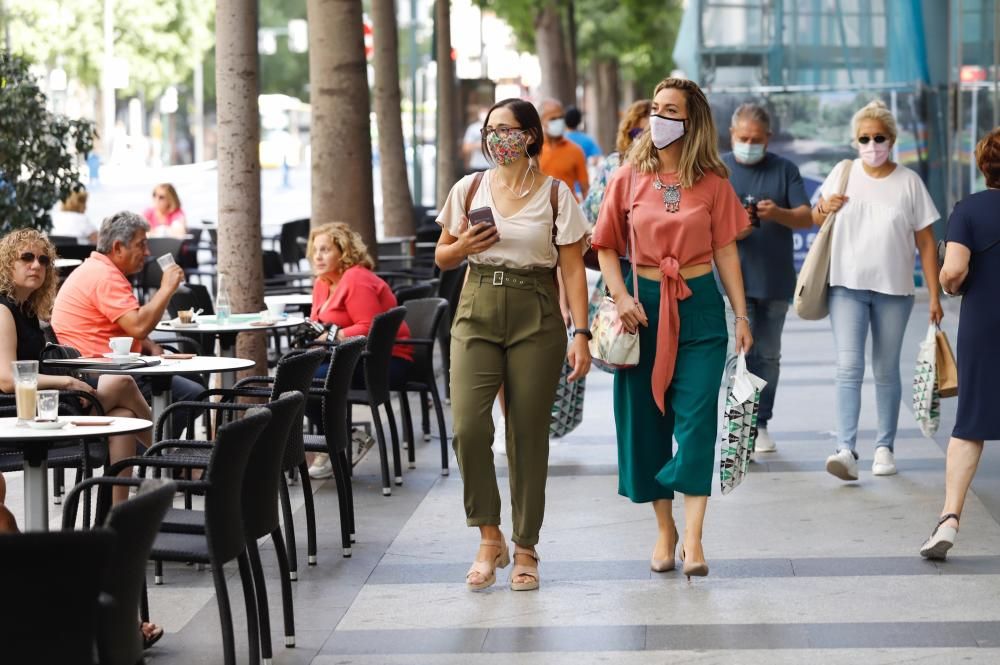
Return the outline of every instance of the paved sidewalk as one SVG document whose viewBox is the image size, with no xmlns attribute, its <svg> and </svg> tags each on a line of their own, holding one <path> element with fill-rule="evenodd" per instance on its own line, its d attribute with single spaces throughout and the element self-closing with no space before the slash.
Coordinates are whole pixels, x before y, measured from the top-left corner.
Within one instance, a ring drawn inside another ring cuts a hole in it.
<svg viewBox="0 0 1000 665">
<path fill-rule="evenodd" d="M 735 494 L 710 499 L 704 541 L 711 576 L 688 583 L 679 572 L 652 574 L 647 565 L 656 530 L 651 509 L 618 496 L 610 376 L 595 371 L 588 380 L 585 423 L 572 434 L 552 444 L 546 523 L 538 549 L 541 556 L 541 592 L 513 593 L 506 586 L 509 569 L 499 574 L 500 583 L 485 593 L 469 593 L 463 579 L 476 547 L 477 534 L 464 526 L 459 473 L 442 478 L 436 471 L 438 440 L 418 444 L 418 465 L 390 497 L 381 497 L 374 452 L 360 465 L 356 478 L 358 538 L 352 559 L 340 558 L 335 486 L 328 480 L 316 489 L 320 527 L 320 565 L 302 570 L 294 588 L 298 647 L 280 648 L 280 598 L 272 552 L 266 551 L 276 663 L 449 665 L 517 663 L 554 665 L 592 663 L 994 663 L 1000 661 L 1000 511 L 994 495 L 970 497 L 953 557 L 945 565 L 921 561 L 916 551 L 932 526 L 943 496 L 943 450 L 955 404 L 947 401 L 939 441 L 923 439 L 908 407 L 908 383 L 918 342 L 924 336 L 926 303 L 917 301 L 903 350 L 904 403 L 896 448 L 899 476 L 873 479 L 870 472 L 875 419 L 873 385 L 865 383 L 859 442 L 861 480 L 846 484 L 823 472 L 823 460 L 832 450 L 834 352 L 828 322 L 789 321 L 785 337 L 783 372 L 771 429 L 779 450 L 763 457 Z M 166 566 L 167 584 L 151 588 L 151 610 L 168 634 L 149 654 L 151 664 L 220 663 L 217 613 L 209 574 L 184 566 Z M 999 456 L 989 447 L 984 461 L 987 478 L 995 473 Z M 239 582 L 232 580 L 233 611 L 241 613 Z M 947 329 L 953 333 L 958 308 L 950 302 Z M 304 516 L 299 509 L 295 525 L 304 547 Z M 11 495 L 19 501 L 20 485 L 12 475 Z M 509 509 L 504 513 L 505 533 L 509 536 Z M 237 637 L 246 630 L 238 617 Z"/>
</svg>

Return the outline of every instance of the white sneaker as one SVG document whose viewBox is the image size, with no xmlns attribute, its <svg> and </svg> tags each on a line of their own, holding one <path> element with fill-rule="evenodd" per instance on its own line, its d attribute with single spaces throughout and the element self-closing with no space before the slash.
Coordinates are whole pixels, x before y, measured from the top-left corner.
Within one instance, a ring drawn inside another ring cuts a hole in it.
<svg viewBox="0 0 1000 665">
<path fill-rule="evenodd" d="M 328 454 L 322 453 L 318 453 L 309 468 L 309 476 L 314 479 L 325 479 L 333 476 L 333 468 Z"/>
<path fill-rule="evenodd" d="M 494 440 L 492 445 L 492 449 L 495 454 L 506 456 L 506 427 L 504 415 L 498 415 L 495 424 L 495 431 Z"/>
<path fill-rule="evenodd" d="M 897 469 L 894 460 L 894 452 L 885 446 L 879 446 L 876 449 L 872 466 L 872 473 L 876 476 L 888 476 L 897 474 Z"/>
<path fill-rule="evenodd" d="M 769 434 L 767 428 L 758 428 L 754 451 L 757 452 L 768 453 L 776 451 L 776 446 Z"/>
<path fill-rule="evenodd" d="M 843 449 L 828 457 L 826 461 L 826 470 L 831 474 L 843 480 L 848 481 L 858 480 L 858 469 L 857 460 L 854 455 L 850 450 Z"/>
</svg>

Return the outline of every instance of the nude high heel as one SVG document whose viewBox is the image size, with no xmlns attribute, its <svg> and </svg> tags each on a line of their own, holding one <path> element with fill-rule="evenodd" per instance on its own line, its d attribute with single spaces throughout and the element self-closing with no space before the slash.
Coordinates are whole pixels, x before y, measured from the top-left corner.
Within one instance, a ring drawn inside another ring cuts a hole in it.
<svg viewBox="0 0 1000 665">
<path fill-rule="evenodd" d="M 704 577 L 709 575 L 709 568 L 707 562 L 689 562 L 685 561 L 685 553 L 683 544 L 681 543 L 679 557 L 684 563 L 682 571 L 684 575 L 686 575 L 689 582 L 690 582 L 691 577 Z"/>
<path fill-rule="evenodd" d="M 675 569 L 675 558 L 656 559 L 651 557 L 650 563 L 650 567 L 653 572 L 667 572 Z M 675 525 L 674 532 L 675 543 L 679 542 L 679 535 Z M 672 554 L 675 548 L 670 548 Z"/>
</svg>

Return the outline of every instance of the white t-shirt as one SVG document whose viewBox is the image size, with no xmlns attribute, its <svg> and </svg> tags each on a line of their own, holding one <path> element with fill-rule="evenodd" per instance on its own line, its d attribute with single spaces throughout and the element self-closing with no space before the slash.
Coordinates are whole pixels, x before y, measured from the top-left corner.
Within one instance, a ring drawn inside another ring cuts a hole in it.
<svg viewBox="0 0 1000 665">
<path fill-rule="evenodd" d="M 915 172 L 900 164 L 885 178 L 873 178 L 865 172 L 860 158 L 852 161 L 846 192 L 849 200 L 836 215 L 833 229 L 830 274 L 830 285 L 894 295 L 914 295 L 913 267 L 916 247 L 914 233 L 934 223 L 940 216 L 923 182 Z M 826 200 L 837 193 L 842 169 L 839 163 L 824 181 L 820 192 Z"/>
<path fill-rule="evenodd" d="M 77 212 L 58 210 L 51 213 L 53 225 L 50 235 L 76 237 L 80 244 L 89 244 L 91 235 L 98 230 L 85 214 Z"/>
<path fill-rule="evenodd" d="M 483 206 L 491 208 L 501 240 L 483 252 L 470 256 L 471 263 L 487 265 L 502 265 L 515 268 L 555 267 L 558 260 L 558 251 L 553 244 L 552 235 L 551 179 L 537 172 L 536 178 L 544 178 L 544 184 L 524 200 L 523 208 L 510 217 L 502 217 L 493 201 L 491 182 L 496 170 L 489 170 L 485 174 L 471 202 L 470 211 Z M 558 189 L 555 245 L 568 245 L 577 242 L 588 233 L 590 226 L 571 191 L 559 180 Z M 462 178 L 453 186 L 436 221 L 453 236 L 459 236 L 465 209 L 466 196 L 476 174 L 472 174 Z"/>
</svg>

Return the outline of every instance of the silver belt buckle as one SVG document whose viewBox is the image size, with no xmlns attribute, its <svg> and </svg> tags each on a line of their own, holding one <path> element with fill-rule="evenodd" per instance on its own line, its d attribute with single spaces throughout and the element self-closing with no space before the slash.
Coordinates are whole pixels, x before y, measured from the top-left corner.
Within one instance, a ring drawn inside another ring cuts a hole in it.
<svg viewBox="0 0 1000 665">
<path fill-rule="evenodd" d="M 492 285 L 497 286 L 502 286 L 503 284 L 504 275 L 503 271 L 494 271 L 493 276 Z"/>
</svg>

